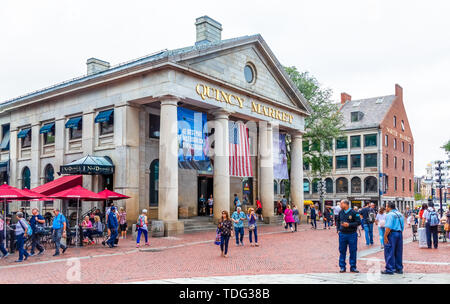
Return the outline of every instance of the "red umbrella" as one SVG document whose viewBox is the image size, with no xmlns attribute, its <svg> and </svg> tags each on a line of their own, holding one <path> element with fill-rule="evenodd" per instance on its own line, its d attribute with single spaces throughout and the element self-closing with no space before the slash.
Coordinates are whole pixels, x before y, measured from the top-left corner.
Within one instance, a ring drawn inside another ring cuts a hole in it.
<svg viewBox="0 0 450 304">
<path fill-rule="evenodd" d="M 106 189 L 102 191 L 97 194 L 101 196 L 106 200 L 114 200 L 127 199 L 131 197 Z"/>
<path fill-rule="evenodd" d="M 77 185 L 75 187 L 65 190 L 59 192 L 49 196 L 50 198 L 61 199 L 77 199 L 77 217 L 76 224 L 77 222 L 76 228 L 77 226 L 76 233 L 76 240 L 78 240 L 78 230 L 79 204 L 80 200 L 103 200 L 104 198 L 96 193 Z M 78 242 L 76 242 L 76 245 L 78 245 Z"/>
</svg>

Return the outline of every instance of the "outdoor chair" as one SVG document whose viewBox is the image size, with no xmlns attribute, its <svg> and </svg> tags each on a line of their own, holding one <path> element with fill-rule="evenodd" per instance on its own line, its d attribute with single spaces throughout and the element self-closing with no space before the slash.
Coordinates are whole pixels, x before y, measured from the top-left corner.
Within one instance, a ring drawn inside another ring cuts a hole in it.
<svg viewBox="0 0 450 304">
<path fill-rule="evenodd" d="M 439 239 L 441 239 L 441 237 L 443 242 L 447 242 L 446 235 L 447 232 L 445 231 L 444 226 L 445 225 L 438 225 L 438 234 L 442 236 L 439 237 Z"/>
</svg>

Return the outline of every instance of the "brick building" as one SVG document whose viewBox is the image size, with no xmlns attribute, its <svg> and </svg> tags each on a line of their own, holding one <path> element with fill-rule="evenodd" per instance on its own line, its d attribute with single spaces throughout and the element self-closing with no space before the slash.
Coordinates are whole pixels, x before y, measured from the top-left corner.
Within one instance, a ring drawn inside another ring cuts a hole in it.
<svg viewBox="0 0 450 304">
<path fill-rule="evenodd" d="M 414 206 L 414 141 L 404 106 L 402 88 L 397 84 L 393 95 L 357 100 L 351 100 L 351 96 L 345 92 L 341 94 L 341 111 L 344 121 L 344 137 L 334 140 L 330 160 L 332 164 L 332 170 L 324 179 L 326 190 L 324 205 L 334 205 L 342 199 L 348 199 L 352 206 L 360 206 L 367 202 L 372 202 L 384 205 L 390 201 L 396 202 L 401 211 L 407 205 Z M 306 164 L 305 168 L 304 191 L 305 200 L 310 200 L 315 203 L 319 202 L 318 179 L 312 176 L 310 169 Z"/>
</svg>

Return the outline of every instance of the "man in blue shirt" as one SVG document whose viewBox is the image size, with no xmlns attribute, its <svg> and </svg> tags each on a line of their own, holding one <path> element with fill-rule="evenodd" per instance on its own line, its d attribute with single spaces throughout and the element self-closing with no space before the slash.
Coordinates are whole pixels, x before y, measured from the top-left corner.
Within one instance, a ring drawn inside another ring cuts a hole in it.
<svg viewBox="0 0 450 304">
<path fill-rule="evenodd" d="M 111 248 L 116 247 L 118 247 L 114 245 L 115 239 L 117 238 L 118 234 L 118 222 L 117 217 L 114 206 L 113 205 L 110 209 L 111 212 L 109 213 L 108 218 L 107 226 L 111 233 L 109 238 L 106 242 L 106 244 Z"/>
<path fill-rule="evenodd" d="M 244 230 L 244 221 L 246 217 L 245 213 L 241 211 L 241 207 L 237 207 L 237 211 L 236 211 L 232 214 L 231 218 L 234 224 L 235 235 L 236 241 L 236 246 L 240 246 L 239 245 L 243 246 Z M 240 239 L 239 237 L 240 234 Z"/>
<path fill-rule="evenodd" d="M 375 220 L 376 213 L 374 207 L 375 209 L 375 205 L 374 203 L 370 203 L 365 206 L 365 207 L 361 209 L 360 213 L 362 221 L 362 226 L 365 232 L 365 236 L 366 244 L 367 246 L 372 245 L 373 245 L 373 224 Z"/>
<path fill-rule="evenodd" d="M 61 239 L 61 237 L 67 237 L 66 234 L 67 225 L 66 224 L 66 220 L 65 216 L 61 213 L 59 209 L 54 209 L 53 212 L 55 216 L 53 220 L 53 224 L 52 226 L 53 230 L 53 234 L 52 236 L 55 243 L 55 254 L 52 256 L 59 256 L 60 254 L 59 249 L 61 248 L 63 254 L 67 250 L 67 246 L 65 246 L 60 243 Z"/>
<path fill-rule="evenodd" d="M 237 195 L 238 194 L 234 194 L 234 200 L 235 210 L 237 210 L 237 207 L 241 207 L 241 203 Z"/>
<path fill-rule="evenodd" d="M 386 207 L 387 213 L 385 223 L 384 249 L 384 253 L 386 265 L 386 269 L 380 273 L 384 274 L 393 275 L 395 271 L 395 273 L 402 274 L 403 272 L 402 258 L 403 244 L 403 238 L 402 234 L 404 227 L 404 219 L 402 214 L 397 210 L 394 202 L 389 202 Z"/>
<path fill-rule="evenodd" d="M 346 257 L 347 247 L 349 248 L 350 256 L 349 260 L 350 264 L 350 272 L 359 273 L 356 267 L 357 257 L 357 244 L 358 242 L 357 229 L 360 224 L 360 215 L 354 210 L 350 208 L 348 200 L 342 200 L 340 203 L 341 210 L 339 213 L 336 224 L 339 232 L 339 250 L 340 254 L 339 261 L 340 273 L 346 272 Z"/>
<path fill-rule="evenodd" d="M 45 250 L 40 243 L 40 239 L 41 235 L 37 232 L 37 225 L 42 226 L 45 222 L 45 220 L 43 216 L 39 214 L 39 210 L 37 208 L 33 208 L 32 211 L 32 215 L 29 222 L 32 229 L 33 233 L 31 236 L 32 243 L 31 246 L 30 256 L 34 256 L 35 249 L 36 247 L 39 251 L 38 255 L 41 255 Z"/>
</svg>

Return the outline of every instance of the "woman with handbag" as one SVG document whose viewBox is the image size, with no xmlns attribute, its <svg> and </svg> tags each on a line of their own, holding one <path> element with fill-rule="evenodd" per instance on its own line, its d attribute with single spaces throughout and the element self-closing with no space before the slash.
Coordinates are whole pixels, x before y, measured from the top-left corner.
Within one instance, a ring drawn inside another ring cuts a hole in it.
<svg viewBox="0 0 450 304">
<path fill-rule="evenodd" d="M 381 207 L 376 217 L 375 222 L 378 226 L 381 249 L 385 248 L 384 247 L 384 243 L 385 227 L 385 223 L 386 217 L 385 208 L 383 207 Z"/>
<path fill-rule="evenodd" d="M 230 219 L 229 213 L 226 211 L 222 211 L 222 216 L 218 224 L 218 228 L 220 235 L 220 240 L 221 256 L 226 257 L 228 257 L 228 245 L 231 234 L 232 228 L 232 223 Z"/>
<path fill-rule="evenodd" d="M 255 246 L 260 246 L 258 245 L 257 226 L 257 216 L 256 216 L 253 208 L 249 208 L 249 213 L 247 216 L 248 221 L 249 239 L 250 244 L 252 247 Z M 254 234 L 255 242 L 254 246 L 252 242 L 252 233 Z"/>
<path fill-rule="evenodd" d="M 294 204 L 292 210 L 293 212 L 294 224 L 295 230 L 293 231 L 297 232 L 297 226 L 300 222 L 299 211 L 295 205 Z"/>
<path fill-rule="evenodd" d="M 292 233 L 294 230 L 292 226 L 293 223 L 295 222 L 293 216 L 293 212 L 290 205 L 287 205 L 284 214 L 284 220 L 286 224 L 285 223 L 285 227 L 286 231 L 289 225 L 290 228 Z"/>
</svg>

